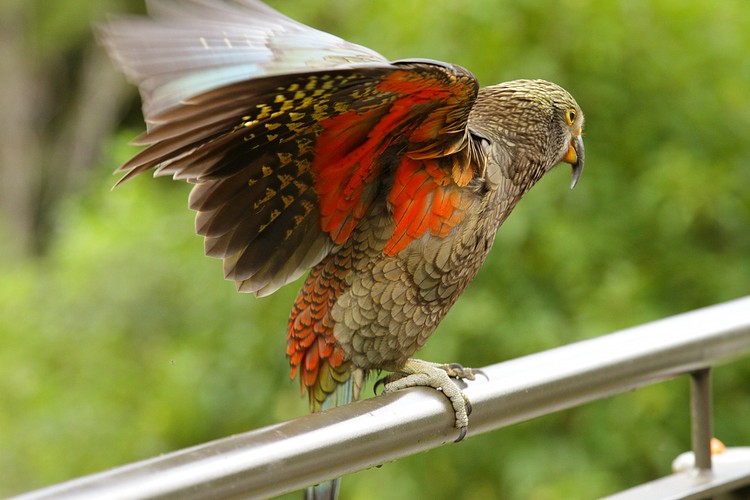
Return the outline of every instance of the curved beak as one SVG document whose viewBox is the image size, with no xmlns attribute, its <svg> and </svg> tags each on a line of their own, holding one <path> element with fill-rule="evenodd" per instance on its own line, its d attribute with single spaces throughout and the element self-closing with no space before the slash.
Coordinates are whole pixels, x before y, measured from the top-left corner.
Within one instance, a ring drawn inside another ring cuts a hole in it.
<svg viewBox="0 0 750 500">
<path fill-rule="evenodd" d="M 585 153 L 583 140 L 580 134 L 571 139 L 568 151 L 563 159 L 564 162 L 571 164 L 572 168 L 571 190 L 575 187 L 582 173 L 584 166 L 584 161 Z"/>
</svg>

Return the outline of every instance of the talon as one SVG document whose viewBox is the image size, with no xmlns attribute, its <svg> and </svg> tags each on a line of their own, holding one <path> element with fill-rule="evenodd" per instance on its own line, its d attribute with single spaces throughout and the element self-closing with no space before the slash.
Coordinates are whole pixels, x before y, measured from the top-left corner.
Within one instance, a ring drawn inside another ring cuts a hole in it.
<svg viewBox="0 0 750 500">
<path fill-rule="evenodd" d="M 467 417 L 471 415 L 473 408 L 471 402 L 467 399 L 465 397 L 465 406 Z"/>
<path fill-rule="evenodd" d="M 461 379 L 467 378 L 471 380 L 473 378 L 471 375 L 471 369 L 468 369 L 459 363 L 451 363 L 444 366 L 445 370 L 450 377 Z"/>
<path fill-rule="evenodd" d="M 386 380 L 388 378 L 387 376 L 381 378 L 376 381 L 373 387 L 373 394 L 377 396 L 378 395 L 377 391 L 380 386 L 383 386 L 383 391 L 385 390 Z"/>
<path fill-rule="evenodd" d="M 467 433 L 467 428 L 466 426 L 462 426 L 459 431 L 459 435 L 455 441 L 453 442 L 456 443 L 457 443 L 463 440 Z"/>
<path fill-rule="evenodd" d="M 471 380 L 475 380 L 476 375 L 482 375 L 485 379 L 489 380 L 489 377 L 480 369 L 467 368 L 459 363 L 448 363 L 450 364 L 438 365 L 441 369 L 445 370 L 448 375 L 453 378 Z"/>
</svg>

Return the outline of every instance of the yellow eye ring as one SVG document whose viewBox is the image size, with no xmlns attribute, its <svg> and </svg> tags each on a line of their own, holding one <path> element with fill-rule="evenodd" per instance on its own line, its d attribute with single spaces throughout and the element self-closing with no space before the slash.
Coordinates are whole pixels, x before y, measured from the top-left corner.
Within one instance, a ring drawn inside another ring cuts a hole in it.
<svg viewBox="0 0 750 500">
<path fill-rule="evenodd" d="M 568 125 L 572 125 L 574 122 L 576 118 L 576 111 L 573 109 L 569 109 L 567 113 L 566 114 L 566 120 Z"/>
</svg>

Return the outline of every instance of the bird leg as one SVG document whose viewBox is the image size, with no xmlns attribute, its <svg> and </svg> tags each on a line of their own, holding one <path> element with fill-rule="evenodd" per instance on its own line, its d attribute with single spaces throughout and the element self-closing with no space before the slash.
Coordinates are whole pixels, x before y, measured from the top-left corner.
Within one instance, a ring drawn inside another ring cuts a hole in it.
<svg viewBox="0 0 750 500">
<path fill-rule="evenodd" d="M 468 423 L 468 417 L 471 412 L 471 404 L 467 397 L 451 378 L 474 380 L 477 374 L 485 375 L 482 371 L 464 367 L 458 363 L 446 364 L 439 364 L 410 358 L 399 371 L 392 374 L 379 381 L 377 385 L 384 383 L 384 394 L 411 387 L 427 386 L 441 391 L 451 401 L 455 414 L 455 426 L 461 432 L 455 442 L 461 441 L 466 435 Z"/>
</svg>

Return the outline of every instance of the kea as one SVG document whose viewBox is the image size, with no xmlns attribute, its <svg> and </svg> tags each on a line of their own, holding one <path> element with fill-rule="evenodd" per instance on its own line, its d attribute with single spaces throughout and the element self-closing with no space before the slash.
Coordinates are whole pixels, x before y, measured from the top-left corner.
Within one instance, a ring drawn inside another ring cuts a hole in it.
<svg viewBox="0 0 750 500">
<path fill-rule="evenodd" d="M 303 25 L 255 0 L 149 0 L 149 17 L 118 17 L 100 28 L 100 39 L 114 61 L 139 88 L 148 131 L 135 142 L 146 147 L 121 167 L 123 181 L 148 170 L 192 183 L 188 206 L 196 212 L 196 232 L 205 238 L 205 254 L 223 260 L 224 274 L 241 291 L 265 297 L 310 270 L 292 307 L 287 328 L 287 357 L 313 412 L 357 399 L 368 371 L 391 371 L 383 381 L 385 393 L 415 385 L 437 388 L 452 402 L 459 441 L 466 433 L 470 403 L 451 377 L 473 379 L 478 371 L 458 365 L 427 362 L 411 357 L 422 347 L 484 263 L 499 228 L 525 193 L 561 161 L 572 165 L 572 188 L 584 168 L 583 114 L 575 99 L 559 85 L 541 80 L 516 80 L 480 88 L 474 74 L 457 65 L 426 59 L 389 60 L 374 51 Z M 335 484 L 324 494 L 335 495 Z"/>
</svg>

